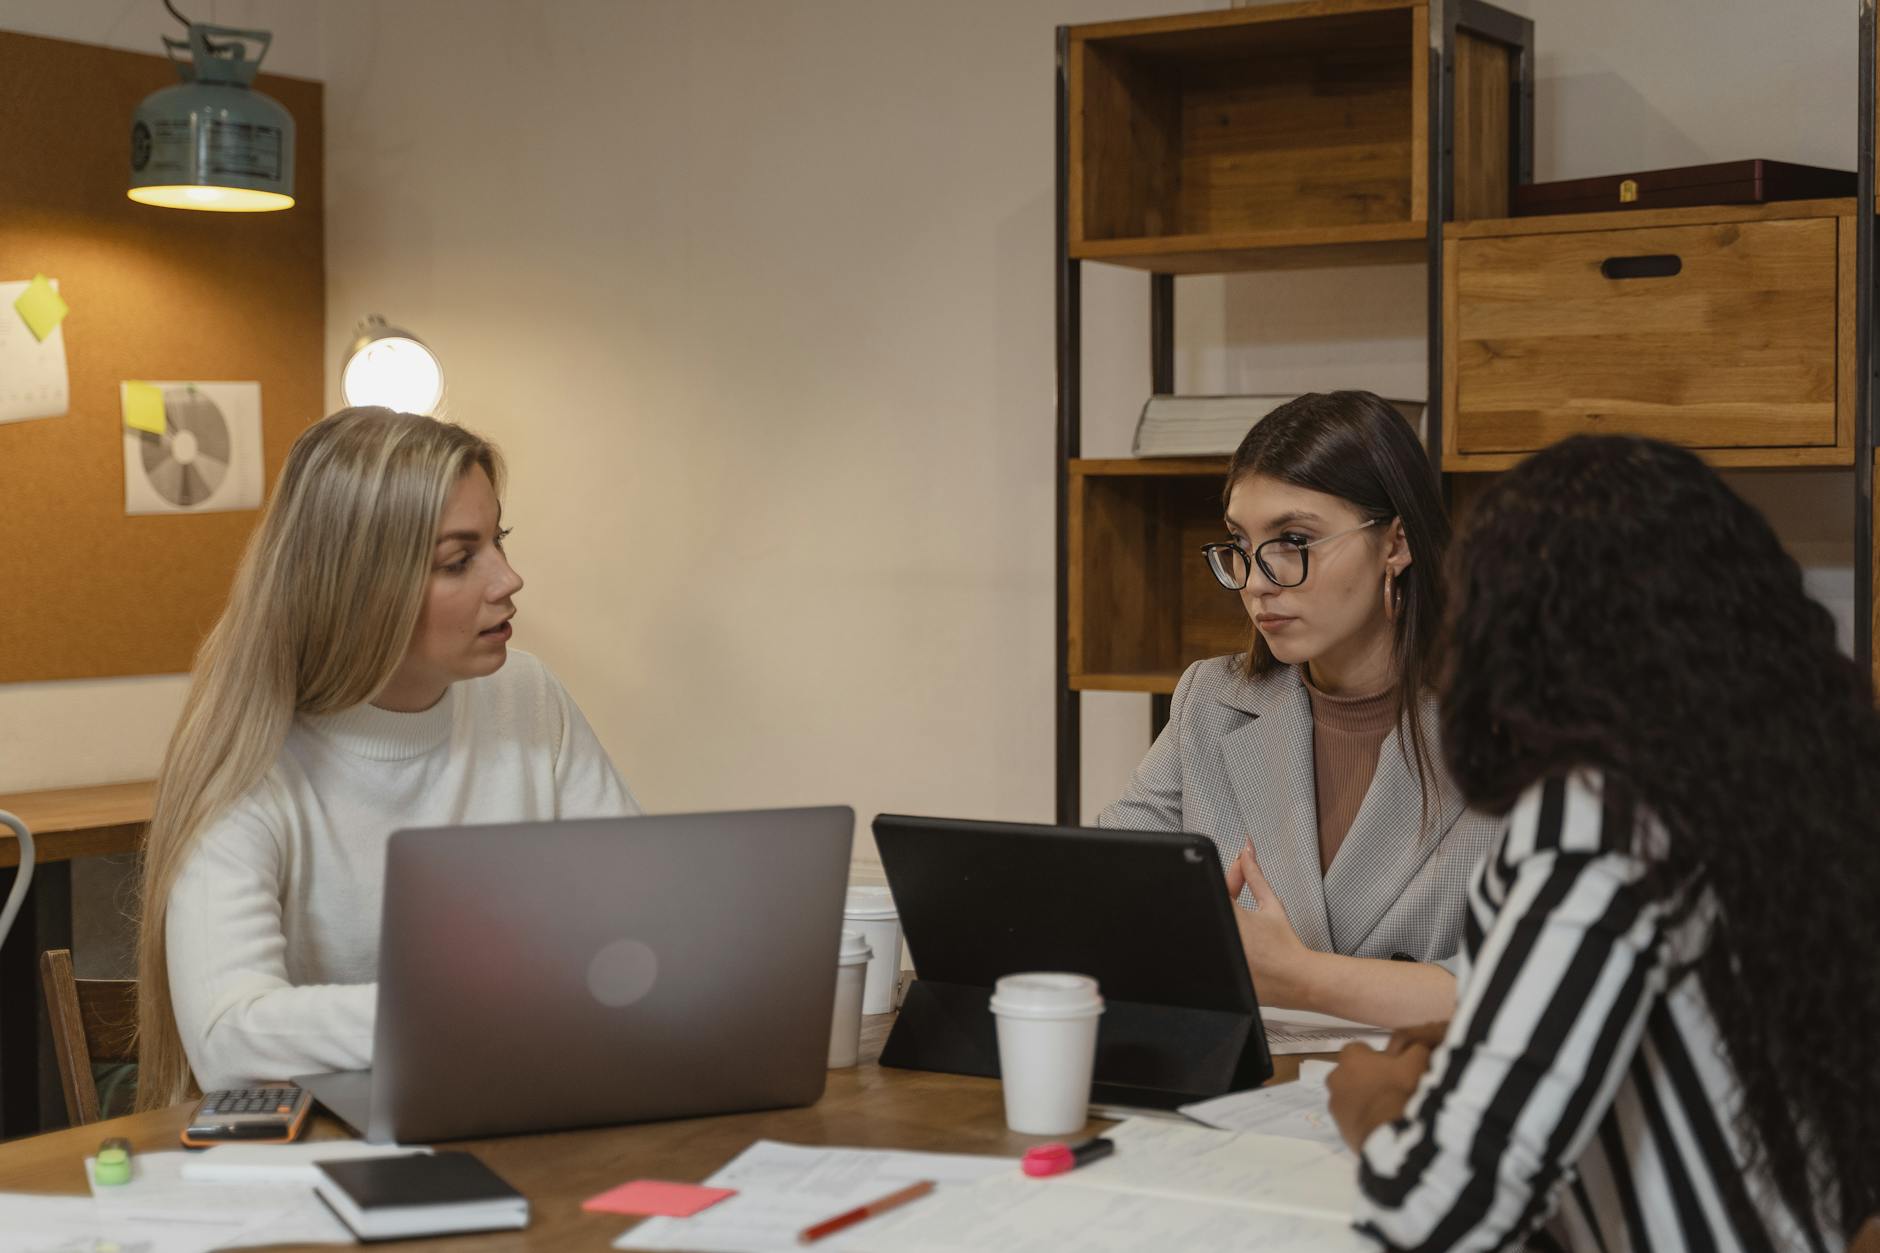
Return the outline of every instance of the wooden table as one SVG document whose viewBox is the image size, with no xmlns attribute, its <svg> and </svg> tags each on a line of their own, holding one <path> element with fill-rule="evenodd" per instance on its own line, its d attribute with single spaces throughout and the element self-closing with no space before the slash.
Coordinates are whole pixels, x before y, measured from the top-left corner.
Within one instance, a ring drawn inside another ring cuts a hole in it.
<svg viewBox="0 0 1880 1253">
<path fill-rule="evenodd" d="M 37 974 L 38 955 L 48 948 L 70 948 L 72 927 L 70 862 L 75 858 L 135 852 L 141 848 L 154 800 L 154 781 L 0 795 L 0 808 L 20 818 L 34 835 L 35 858 L 34 880 L 7 944 L 0 948 L 0 1140 L 38 1131 L 48 1118 L 62 1118 L 63 1106 Z M 0 902 L 11 888 L 19 863 L 19 842 L 10 829 L 0 827 Z"/>
<path fill-rule="evenodd" d="M 127 783 L 0 795 L 0 809 L 18 816 L 33 834 L 37 864 L 68 862 L 74 858 L 138 851 L 153 810 L 155 783 L 148 780 Z M 0 828 L 0 869 L 19 865 L 19 843 L 10 829 Z"/>
<path fill-rule="evenodd" d="M 530 1199 L 532 1225 L 524 1231 L 401 1242 L 400 1249 L 502 1253 L 520 1250 L 604 1249 L 636 1220 L 616 1216 L 583 1214 L 579 1202 L 627 1180 L 644 1177 L 700 1182 L 760 1137 L 799 1143 L 1016 1156 L 1050 1137 L 1020 1136 L 1006 1130 L 997 1080 L 883 1068 L 875 1064 L 893 1015 L 864 1019 L 862 1066 L 830 1072 L 822 1101 L 808 1108 L 465 1142 L 454 1146 L 471 1150 Z M 182 1105 L 0 1145 L 0 1191 L 83 1194 L 88 1191 L 82 1160 L 107 1136 L 126 1136 L 136 1152 L 175 1148 L 192 1106 Z M 1296 1079 L 1301 1056 L 1275 1057 L 1276 1082 Z M 315 1138 L 343 1137 L 343 1128 L 322 1114 L 310 1134 Z M 1093 1120 L 1084 1134 L 1097 1134 L 1110 1123 Z M 333 1246 L 303 1246 L 313 1252 Z"/>
</svg>

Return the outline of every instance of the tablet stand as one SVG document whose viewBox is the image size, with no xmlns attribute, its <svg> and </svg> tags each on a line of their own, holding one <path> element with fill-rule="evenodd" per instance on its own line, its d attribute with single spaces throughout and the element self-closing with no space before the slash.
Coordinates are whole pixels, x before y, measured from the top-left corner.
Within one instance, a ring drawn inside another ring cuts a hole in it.
<svg viewBox="0 0 1880 1253">
<path fill-rule="evenodd" d="M 1099 1028 L 1092 1092 L 1093 1102 L 1167 1109 L 1262 1084 L 1273 1075 L 1258 1015 L 1107 999 Z M 914 979 L 879 1060 L 882 1066 L 994 1077 L 1000 1076 L 995 1021 L 989 1007 L 991 988 Z"/>
</svg>

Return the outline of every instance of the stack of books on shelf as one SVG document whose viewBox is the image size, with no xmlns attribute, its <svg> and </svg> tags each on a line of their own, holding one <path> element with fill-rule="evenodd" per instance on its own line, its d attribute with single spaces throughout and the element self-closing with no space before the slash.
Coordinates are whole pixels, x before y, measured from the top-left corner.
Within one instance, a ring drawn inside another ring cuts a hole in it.
<svg viewBox="0 0 1880 1253">
<path fill-rule="evenodd" d="M 1155 395 L 1145 404 L 1138 423 L 1132 451 L 1136 457 L 1185 457 L 1230 455 L 1253 426 L 1278 407 L 1296 398 L 1291 395 L 1187 396 Z M 1389 400 L 1420 433 L 1424 402 Z"/>
</svg>

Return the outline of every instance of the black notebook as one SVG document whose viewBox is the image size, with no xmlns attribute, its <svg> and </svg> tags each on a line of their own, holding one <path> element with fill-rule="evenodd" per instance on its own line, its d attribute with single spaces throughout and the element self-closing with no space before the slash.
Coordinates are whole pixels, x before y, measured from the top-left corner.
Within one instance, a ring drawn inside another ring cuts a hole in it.
<svg viewBox="0 0 1880 1253">
<path fill-rule="evenodd" d="M 316 1163 L 321 1174 L 315 1192 L 362 1241 L 463 1232 L 518 1229 L 528 1226 L 528 1200 L 476 1158 L 466 1152 L 449 1152 Z"/>
</svg>

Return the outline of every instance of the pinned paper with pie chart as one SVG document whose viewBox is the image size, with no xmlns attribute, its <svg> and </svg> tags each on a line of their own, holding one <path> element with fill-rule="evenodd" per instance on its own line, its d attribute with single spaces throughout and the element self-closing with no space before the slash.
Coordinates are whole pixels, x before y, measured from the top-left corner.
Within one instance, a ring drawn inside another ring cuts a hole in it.
<svg viewBox="0 0 1880 1253">
<path fill-rule="evenodd" d="M 195 513 L 259 508 L 263 492 L 263 474 L 260 384 L 256 382 L 137 381 L 121 383 L 121 402 L 124 418 L 125 511 L 131 515 Z"/>
</svg>

